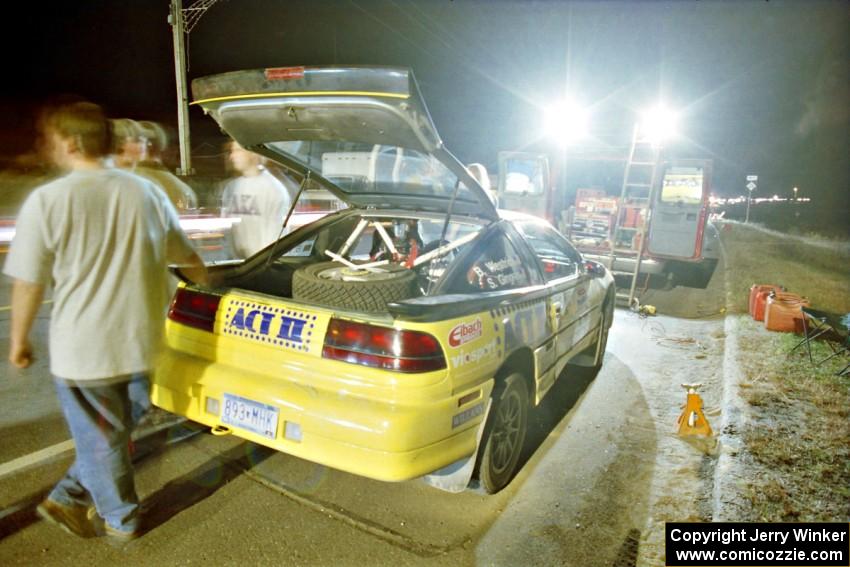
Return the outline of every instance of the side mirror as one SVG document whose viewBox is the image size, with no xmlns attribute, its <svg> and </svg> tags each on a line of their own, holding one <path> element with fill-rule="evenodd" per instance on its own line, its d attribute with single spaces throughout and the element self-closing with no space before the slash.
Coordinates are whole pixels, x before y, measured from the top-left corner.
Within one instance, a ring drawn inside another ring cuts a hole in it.
<svg viewBox="0 0 850 567">
<path fill-rule="evenodd" d="M 583 262 L 584 272 L 592 277 L 602 277 L 606 274 L 606 270 L 604 266 L 600 263 L 593 261 L 587 260 Z"/>
</svg>

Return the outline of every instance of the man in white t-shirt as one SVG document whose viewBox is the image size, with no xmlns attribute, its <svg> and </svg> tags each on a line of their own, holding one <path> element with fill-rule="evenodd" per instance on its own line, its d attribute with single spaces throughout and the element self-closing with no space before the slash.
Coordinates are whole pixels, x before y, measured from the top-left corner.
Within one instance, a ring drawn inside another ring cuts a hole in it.
<svg viewBox="0 0 850 567">
<path fill-rule="evenodd" d="M 103 161 L 109 151 L 110 134 L 107 120 L 99 106 L 79 101 L 49 110 L 41 122 L 53 162 L 70 173 L 35 190 L 24 203 L 16 222 L 16 232 L 3 271 L 13 279 L 11 335 L 9 360 L 14 367 L 25 368 L 32 363 L 33 351 L 28 337 L 46 287 L 53 286 L 49 341 L 51 373 L 55 376 L 58 397 L 76 447 L 76 461 L 37 510 L 44 519 L 78 535 L 92 535 L 93 526 L 87 512 L 92 502 L 107 534 L 124 542 L 140 535 L 138 508 L 128 444 L 132 427 L 130 383 L 145 379 L 162 338 L 168 296 L 167 263 L 182 264 L 185 276 L 204 283 L 206 270 L 179 226 L 176 212 L 161 189 L 132 173 L 105 167 Z"/>
<path fill-rule="evenodd" d="M 241 147 L 236 141 L 229 144 L 228 158 L 232 166 L 241 176 L 228 182 L 222 195 L 222 216 L 239 218 L 239 222 L 233 225 L 231 235 L 234 253 L 241 258 L 247 258 L 273 242 L 280 236 L 283 223 L 291 203 L 291 199 L 283 183 L 268 172 L 264 166 L 265 158 Z"/>
</svg>

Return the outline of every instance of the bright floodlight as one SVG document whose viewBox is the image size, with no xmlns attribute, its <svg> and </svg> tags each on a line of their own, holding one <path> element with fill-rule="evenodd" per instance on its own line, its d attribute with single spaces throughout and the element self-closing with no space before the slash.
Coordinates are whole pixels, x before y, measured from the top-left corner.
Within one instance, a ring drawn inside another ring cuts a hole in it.
<svg viewBox="0 0 850 567">
<path fill-rule="evenodd" d="M 574 143 L 587 135 L 588 130 L 589 112 L 571 100 L 564 100 L 545 109 L 545 129 L 547 136 L 564 146 Z"/>
<path fill-rule="evenodd" d="M 641 135 L 655 145 L 658 145 L 668 140 L 676 135 L 676 127 L 677 117 L 675 113 L 661 105 L 659 105 L 643 113 L 640 124 Z"/>
</svg>

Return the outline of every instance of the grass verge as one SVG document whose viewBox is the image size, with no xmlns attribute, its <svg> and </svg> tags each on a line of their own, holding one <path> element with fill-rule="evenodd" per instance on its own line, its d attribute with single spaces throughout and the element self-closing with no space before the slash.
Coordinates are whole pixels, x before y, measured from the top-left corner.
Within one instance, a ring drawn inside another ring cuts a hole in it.
<svg viewBox="0 0 850 567">
<path fill-rule="evenodd" d="M 850 517 L 850 378 L 836 376 L 835 372 L 849 362 L 845 356 L 814 367 L 803 349 L 788 355 L 799 339 L 796 335 L 766 331 L 759 322 L 742 316 L 739 341 L 741 379 L 739 384 L 742 400 L 747 404 L 749 417 L 740 433 L 744 452 L 737 457 L 741 465 L 749 468 L 743 492 L 748 501 L 750 515 L 739 519 L 750 521 L 847 521 Z M 814 307 L 835 312 L 850 312 L 850 257 L 844 253 L 806 246 L 798 242 L 787 244 L 774 237 L 737 225 L 721 232 L 726 254 L 729 311 L 746 312 L 749 286 L 755 283 L 773 283 L 810 298 Z M 832 353 L 824 343 L 816 343 L 812 350 L 816 361 Z"/>
<path fill-rule="evenodd" d="M 840 312 L 850 311 L 850 256 L 846 247 L 824 248 L 762 232 L 740 224 L 723 224 L 719 230 L 726 254 L 725 258 L 727 269 L 727 289 L 731 294 L 727 299 L 727 309 L 731 312 L 746 313 L 748 306 L 748 294 L 750 286 L 755 283 L 781 285 L 789 291 L 800 294 L 810 299 L 813 307 L 827 311 Z"/>
</svg>

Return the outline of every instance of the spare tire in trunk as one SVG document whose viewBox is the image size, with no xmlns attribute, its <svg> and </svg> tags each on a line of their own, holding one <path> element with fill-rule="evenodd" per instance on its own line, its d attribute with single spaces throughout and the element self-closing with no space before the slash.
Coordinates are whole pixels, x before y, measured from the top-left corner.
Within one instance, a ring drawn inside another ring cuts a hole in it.
<svg viewBox="0 0 850 567">
<path fill-rule="evenodd" d="M 350 310 L 369 312 L 385 312 L 388 303 L 414 297 L 417 293 L 415 272 L 400 265 L 390 264 L 374 268 L 380 272 L 350 268 L 338 262 L 322 262 L 296 270 L 293 277 L 293 298 L 297 300 Z"/>
</svg>

